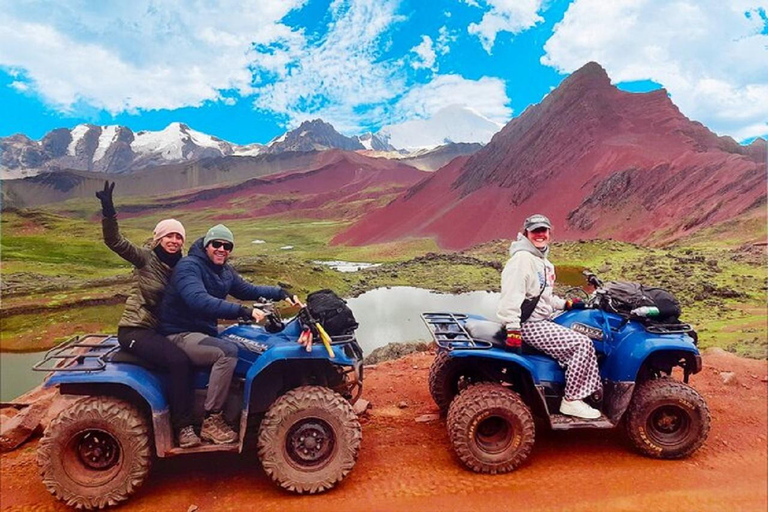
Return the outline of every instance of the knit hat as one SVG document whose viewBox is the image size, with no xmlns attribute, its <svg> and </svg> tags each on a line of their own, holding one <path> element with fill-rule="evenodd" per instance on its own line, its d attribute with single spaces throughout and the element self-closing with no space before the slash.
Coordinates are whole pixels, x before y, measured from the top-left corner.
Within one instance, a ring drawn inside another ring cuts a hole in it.
<svg viewBox="0 0 768 512">
<path fill-rule="evenodd" d="M 527 218 L 524 223 L 524 231 L 532 231 L 536 229 L 542 228 L 553 229 L 550 220 L 545 216 L 540 214 L 536 214 Z"/>
<path fill-rule="evenodd" d="M 203 246 L 206 247 L 208 243 L 214 240 L 221 240 L 230 242 L 234 245 L 234 238 L 232 233 L 227 227 L 222 224 L 219 224 L 209 229 L 204 238 L 203 242 Z"/>
<path fill-rule="evenodd" d="M 184 226 L 176 219 L 164 219 L 157 224 L 153 232 L 153 243 L 157 243 L 162 238 L 172 233 L 178 233 L 181 237 L 183 242 L 186 239 Z"/>
</svg>

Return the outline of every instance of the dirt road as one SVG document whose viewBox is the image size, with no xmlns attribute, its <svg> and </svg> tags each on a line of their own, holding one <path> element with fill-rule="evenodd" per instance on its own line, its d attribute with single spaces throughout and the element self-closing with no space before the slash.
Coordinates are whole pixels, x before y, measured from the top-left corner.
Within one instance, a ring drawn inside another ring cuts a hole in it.
<svg viewBox="0 0 768 512">
<path fill-rule="evenodd" d="M 451 452 L 443 420 L 417 424 L 416 417 L 437 411 L 427 392 L 427 372 L 433 357 L 428 354 L 418 354 L 380 365 L 367 373 L 365 396 L 374 406 L 363 420 L 364 437 L 359 462 L 348 478 L 336 489 L 319 496 L 295 496 L 281 491 L 271 484 L 261 470 L 254 454 L 205 456 L 201 455 L 157 461 L 147 482 L 119 511 L 188 511 L 193 504 L 201 511 L 374 511 L 427 510 L 451 511 L 552 510 L 592 511 L 597 510 L 747 510 L 764 511 L 768 509 L 768 385 L 765 381 L 767 362 L 743 359 L 727 354 L 705 355 L 705 370 L 693 378 L 693 385 L 707 398 L 714 420 L 708 443 L 691 458 L 677 462 L 648 459 L 630 451 L 619 432 L 552 432 L 539 428 L 534 450 L 528 462 L 514 473 L 496 476 L 478 475 L 464 470 Z M 12 453 L 0 456 L 0 505 L 4 511 L 70 510 L 50 496 L 38 479 L 35 461 L 35 441 Z M 726 385 L 719 372 L 736 372 L 736 380 Z M 397 407 L 404 400 L 407 408 Z"/>
</svg>

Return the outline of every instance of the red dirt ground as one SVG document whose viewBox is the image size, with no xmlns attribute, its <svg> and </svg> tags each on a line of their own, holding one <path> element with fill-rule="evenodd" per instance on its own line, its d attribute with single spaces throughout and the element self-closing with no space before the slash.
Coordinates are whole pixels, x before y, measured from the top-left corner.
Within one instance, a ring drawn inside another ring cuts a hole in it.
<svg viewBox="0 0 768 512">
<path fill-rule="evenodd" d="M 252 452 L 239 455 L 190 456 L 156 462 L 148 481 L 119 511 L 186 511 L 194 504 L 201 511 L 363 511 L 438 510 L 442 512 L 481 510 L 570 510 L 574 511 L 621 510 L 747 510 L 764 511 L 768 509 L 768 398 L 765 361 L 741 359 L 727 353 L 705 355 L 705 369 L 691 381 L 708 402 L 713 418 L 711 434 L 704 447 L 687 460 L 665 461 L 643 457 L 629 450 L 619 431 L 563 432 L 537 431 L 536 445 L 529 461 L 513 473 L 495 476 L 478 475 L 465 470 L 451 452 L 443 420 L 416 424 L 415 417 L 437 411 L 427 392 L 427 377 L 432 355 L 418 354 L 380 365 L 367 373 L 365 397 L 374 405 L 363 419 L 363 443 L 358 465 L 340 486 L 319 496 L 296 496 L 281 491 L 268 481 Z M 5 511 L 70 510 L 49 495 L 38 478 L 35 460 L 35 441 L 0 457 L 0 508 Z M 736 382 L 724 386 L 719 372 L 736 372 Z M 406 400 L 408 408 L 396 406 Z"/>
</svg>

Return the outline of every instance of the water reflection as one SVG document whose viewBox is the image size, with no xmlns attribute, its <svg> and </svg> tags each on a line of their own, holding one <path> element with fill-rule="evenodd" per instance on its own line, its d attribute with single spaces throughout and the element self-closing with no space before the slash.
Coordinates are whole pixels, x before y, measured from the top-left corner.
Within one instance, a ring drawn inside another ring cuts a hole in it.
<svg viewBox="0 0 768 512">
<path fill-rule="evenodd" d="M 45 372 L 34 372 L 30 369 L 34 364 L 42 359 L 46 352 L 22 353 L 5 353 L 0 353 L 0 401 L 5 402 L 11 401 L 34 387 L 41 382 L 46 374 Z"/>
<path fill-rule="evenodd" d="M 482 291 L 473 292 L 455 295 L 438 293 L 425 289 L 410 287 L 378 288 L 365 293 L 356 298 L 349 299 L 348 303 L 360 325 L 357 331 L 357 337 L 365 353 L 368 354 L 374 349 L 392 342 L 400 342 L 422 340 L 431 340 L 430 334 L 420 317 L 420 313 L 427 312 L 446 311 L 478 314 L 494 319 L 499 294 Z"/>
</svg>

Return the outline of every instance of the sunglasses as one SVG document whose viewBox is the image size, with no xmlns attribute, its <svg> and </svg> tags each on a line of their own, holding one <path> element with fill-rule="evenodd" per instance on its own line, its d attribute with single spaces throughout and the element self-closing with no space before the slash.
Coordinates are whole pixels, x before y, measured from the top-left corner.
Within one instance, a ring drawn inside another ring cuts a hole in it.
<svg viewBox="0 0 768 512">
<path fill-rule="evenodd" d="M 208 243 L 215 249 L 219 249 L 222 248 L 226 251 L 232 251 L 233 247 L 233 243 L 229 242 L 215 240 Z"/>
</svg>

